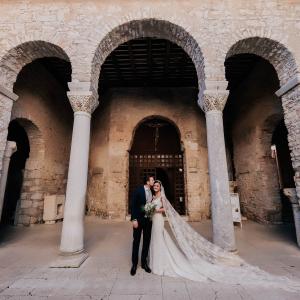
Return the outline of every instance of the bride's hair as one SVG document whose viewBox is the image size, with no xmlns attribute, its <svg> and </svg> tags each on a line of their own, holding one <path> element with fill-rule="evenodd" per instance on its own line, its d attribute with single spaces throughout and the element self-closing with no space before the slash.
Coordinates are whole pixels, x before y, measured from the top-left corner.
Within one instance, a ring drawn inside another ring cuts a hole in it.
<svg viewBox="0 0 300 300">
<path fill-rule="evenodd" d="M 161 186 L 162 186 L 162 182 L 159 180 L 155 180 L 154 183 L 155 185 L 155 183 L 159 183 L 160 185 Z"/>
</svg>

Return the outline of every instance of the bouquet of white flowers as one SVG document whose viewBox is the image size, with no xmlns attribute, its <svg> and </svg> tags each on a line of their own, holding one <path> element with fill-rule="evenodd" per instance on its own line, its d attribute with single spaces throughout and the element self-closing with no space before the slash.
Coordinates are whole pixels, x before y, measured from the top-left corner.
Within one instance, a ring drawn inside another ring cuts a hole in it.
<svg viewBox="0 0 300 300">
<path fill-rule="evenodd" d="M 148 218 L 152 218 L 153 215 L 155 211 L 156 206 L 155 204 L 151 202 L 147 202 L 144 207 L 145 215 Z"/>
</svg>

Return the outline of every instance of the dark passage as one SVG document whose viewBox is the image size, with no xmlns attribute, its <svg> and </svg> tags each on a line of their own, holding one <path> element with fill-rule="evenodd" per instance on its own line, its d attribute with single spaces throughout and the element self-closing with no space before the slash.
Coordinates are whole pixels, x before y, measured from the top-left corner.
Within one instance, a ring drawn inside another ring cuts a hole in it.
<svg viewBox="0 0 300 300">
<path fill-rule="evenodd" d="M 26 161 L 29 156 L 30 149 L 28 137 L 26 132 L 22 126 L 15 120 L 11 121 L 8 130 L 8 140 L 16 142 L 17 146 L 17 151 L 12 155 L 9 168 L 6 188 L 2 213 L 1 224 L 12 225 L 14 224 L 14 221 L 17 203 L 20 197 L 23 182 L 23 178 L 25 166 Z"/>
</svg>

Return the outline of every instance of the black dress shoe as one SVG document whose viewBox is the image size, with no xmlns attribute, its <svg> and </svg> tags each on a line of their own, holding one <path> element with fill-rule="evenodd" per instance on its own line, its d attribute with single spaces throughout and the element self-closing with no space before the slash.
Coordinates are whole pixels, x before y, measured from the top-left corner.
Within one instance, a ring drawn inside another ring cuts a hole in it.
<svg viewBox="0 0 300 300">
<path fill-rule="evenodd" d="M 142 269 L 144 269 L 147 273 L 151 273 L 151 269 L 150 268 L 147 264 L 148 263 L 142 265 Z"/>
<path fill-rule="evenodd" d="M 130 271 L 130 273 L 133 277 L 136 273 L 137 267 L 136 265 L 132 265 L 132 267 Z"/>
</svg>

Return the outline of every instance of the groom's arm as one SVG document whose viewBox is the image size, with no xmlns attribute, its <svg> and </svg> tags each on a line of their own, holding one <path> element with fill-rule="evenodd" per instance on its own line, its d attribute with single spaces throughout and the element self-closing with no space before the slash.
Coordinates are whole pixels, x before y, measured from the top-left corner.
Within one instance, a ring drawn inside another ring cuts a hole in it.
<svg viewBox="0 0 300 300">
<path fill-rule="evenodd" d="M 131 221 L 136 220 L 138 216 L 137 203 L 138 194 L 138 190 L 136 189 L 133 194 L 131 202 Z"/>
<path fill-rule="evenodd" d="M 137 220 L 138 214 L 138 204 L 137 206 L 138 198 L 138 189 L 136 189 L 133 194 L 132 200 L 131 203 L 131 218 L 132 224 L 134 229 L 138 228 L 139 225 Z"/>
</svg>

